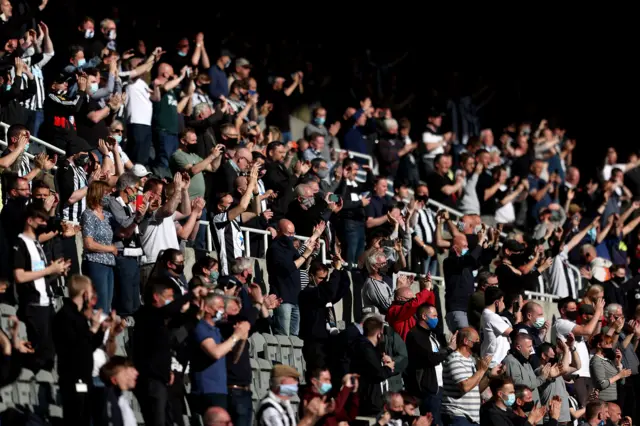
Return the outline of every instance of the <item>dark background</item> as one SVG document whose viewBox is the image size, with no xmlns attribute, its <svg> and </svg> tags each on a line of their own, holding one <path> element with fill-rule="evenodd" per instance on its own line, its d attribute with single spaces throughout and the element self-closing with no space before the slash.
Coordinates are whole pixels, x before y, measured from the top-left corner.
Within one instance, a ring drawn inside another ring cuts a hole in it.
<svg viewBox="0 0 640 426">
<path fill-rule="evenodd" d="M 540 18 L 531 16 L 531 10 L 506 9 L 488 18 L 456 3 L 450 11 L 437 10 L 430 4 L 395 5 L 387 3 L 355 5 L 315 3 L 223 3 L 210 1 L 162 2 L 144 0 L 114 1 L 105 4 L 72 0 L 51 0 L 42 17 L 50 26 L 56 50 L 56 63 L 59 67 L 69 59 L 62 47 L 71 43 L 64 39 L 86 14 L 96 19 L 96 33 L 100 20 L 108 16 L 118 20 L 118 48 L 133 48 L 138 38 L 145 39 L 148 49 L 161 44 L 169 53 L 181 37 L 192 39 L 199 30 L 205 33 L 206 47 L 213 63 L 219 47 L 229 47 L 235 55 L 247 57 L 254 65 L 261 88 L 272 71 L 291 72 L 304 68 L 308 60 L 317 74 L 331 76 L 331 85 L 318 97 L 335 114 L 341 114 L 345 107 L 356 103 L 348 90 L 364 83 L 351 75 L 356 62 L 367 80 L 366 49 L 370 49 L 377 62 L 391 61 L 406 52 L 406 57 L 395 69 L 395 77 L 385 76 L 388 83 L 394 77 L 399 99 L 413 92 L 416 97 L 408 109 L 394 112 L 395 117 L 409 116 L 417 133 L 422 129 L 426 118 L 421 112 L 451 96 L 472 93 L 485 86 L 492 97 L 480 113 L 483 125 L 492 127 L 497 136 L 509 121 L 530 120 L 536 125 L 542 117 L 561 124 L 579 139 L 574 159 L 580 167 L 584 179 L 592 176 L 603 161 L 608 145 L 617 147 L 622 162 L 630 151 L 639 151 L 635 138 L 636 120 L 637 67 L 630 52 L 633 37 L 625 12 L 619 10 L 612 19 L 605 10 L 579 12 L 586 15 L 578 19 L 577 9 L 562 17 L 559 10 L 543 10 Z M 374 105 L 384 106 L 385 100 L 374 99 Z M 260 64 L 262 58 L 269 58 L 269 64 Z M 462 10 L 473 18 L 460 17 Z"/>
</svg>

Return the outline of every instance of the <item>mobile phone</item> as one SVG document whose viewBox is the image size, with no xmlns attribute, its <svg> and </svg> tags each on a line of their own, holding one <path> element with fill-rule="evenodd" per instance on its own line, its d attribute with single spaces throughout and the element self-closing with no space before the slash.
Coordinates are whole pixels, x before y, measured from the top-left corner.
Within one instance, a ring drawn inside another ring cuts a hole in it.
<svg viewBox="0 0 640 426">
<path fill-rule="evenodd" d="M 137 210 L 142 206 L 144 202 L 144 198 L 143 194 L 138 194 L 136 197 L 135 205 Z"/>
<path fill-rule="evenodd" d="M 331 194 L 329 197 L 329 201 L 335 203 L 339 203 L 340 201 L 340 196 L 336 194 Z"/>
<path fill-rule="evenodd" d="M 395 245 L 395 240 L 389 239 L 385 239 L 380 242 L 380 246 L 383 247 L 394 247 Z"/>
<path fill-rule="evenodd" d="M 363 197 L 369 197 L 370 193 L 371 192 L 367 191 L 360 194 Z"/>
</svg>

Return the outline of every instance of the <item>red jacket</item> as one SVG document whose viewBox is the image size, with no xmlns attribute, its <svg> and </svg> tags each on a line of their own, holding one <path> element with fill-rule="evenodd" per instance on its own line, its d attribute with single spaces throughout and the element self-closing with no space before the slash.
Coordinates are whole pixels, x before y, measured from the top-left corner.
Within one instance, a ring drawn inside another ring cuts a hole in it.
<svg viewBox="0 0 640 426">
<path fill-rule="evenodd" d="M 354 422 L 358 414 L 359 406 L 359 397 L 358 393 L 352 393 L 352 388 L 343 387 L 335 398 L 335 409 L 332 414 L 327 414 L 316 423 L 316 426 L 336 426 L 341 422 L 347 422 L 349 423 Z M 304 405 L 315 397 L 321 397 L 310 383 L 303 393 L 300 408 L 300 419 L 304 414 Z"/>
<path fill-rule="evenodd" d="M 425 289 L 417 293 L 415 298 L 407 302 L 402 302 L 394 301 L 390 307 L 386 316 L 386 320 L 401 337 L 404 342 L 408 333 L 416 324 L 416 320 L 415 315 L 418 307 L 424 303 L 428 303 L 435 306 L 435 295 L 433 291 Z"/>
</svg>

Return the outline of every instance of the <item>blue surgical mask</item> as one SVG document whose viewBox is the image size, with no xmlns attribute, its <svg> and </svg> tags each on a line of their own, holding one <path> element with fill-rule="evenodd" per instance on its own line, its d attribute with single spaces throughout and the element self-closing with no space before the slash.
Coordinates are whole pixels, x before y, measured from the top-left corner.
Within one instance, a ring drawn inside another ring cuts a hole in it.
<svg viewBox="0 0 640 426">
<path fill-rule="evenodd" d="M 169 299 L 165 300 L 165 306 L 170 304 L 171 302 L 172 304 L 172 300 L 167 300 Z"/>
<path fill-rule="evenodd" d="M 218 311 L 217 310 L 215 317 L 212 319 L 216 322 L 221 320 L 224 314 L 224 311 L 222 310 Z"/>
<path fill-rule="evenodd" d="M 510 407 L 515 403 L 516 399 L 515 394 L 513 393 L 507 395 L 507 399 L 503 401 L 506 406 L 509 407 Z"/>
<path fill-rule="evenodd" d="M 6 84 L 6 91 L 10 91 L 12 87 L 12 85 L 10 84 Z"/>
<path fill-rule="evenodd" d="M 297 395 L 298 391 L 298 385 L 297 383 L 295 384 L 286 384 L 280 385 L 279 390 L 280 395 L 290 397 Z"/>
<path fill-rule="evenodd" d="M 209 279 L 213 282 L 217 282 L 217 281 L 219 277 L 219 271 L 211 271 L 209 277 Z"/>
<path fill-rule="evenodd" d="M 319 170 L 317 173 L 318 177 L 322 179 L 326 179 L 329 174 L 329 170 Z"/>
<path fill-rule="evenodd" d="M 81 59 L 79 59 L 77 63 L 77 68 L 82 67 L 86 64 L 86 60 L 83 58 Z"/>
<path fill-rule="evenodd" d="M 293 243 L 295 239 L 295 236 L 286 236 L 286 238 L 287 238 Z"/>
<path fill-rule="evenodd" d="M 545 319 L 544 317 L 540 317 L 535 320 L 534 325 L 535 328 L 539 329 L 543 327 L 545 323 Z"/>
<path fill-rule="evenodd" d="M 91 93 L 95 93 L 98 89 L 99 87 L 98 83 L 91 83 L 90 85 L 90 89 Z"/>
<path fill-rule="evenodd" d="M 29 146 L 30 148 L 30 143 L 27 143 L 25 146 L 24 151 L 27 152 L 28 152 Z"/>
<path fill-rule="evenodd" d="M 437 317 L 435 318 L 428 318 L 426 321 L 428 327 L 433 330 L 434 329 L 435 329 L 439 321 Z"/>
<path fill-rule="evenodd" d="M 593 227 L 589 229 L 587 233 L 587 237 L 588 237 L 590 241 L 595 242 L 597 238 L 597 232 L 595 227 Z"/>
<path fill-rule="evenodd" d="M 325 121 L 326 121 L 326 117 L 315 117 L 315 120 L 316 124 L 320 125 L 324 125 Z"/>
<path fill-rule="evenodd" d="M 122 141 L 122 135 L 117 134 L 112 136 L 116 142 L 120 144 Z"/>
<path fill-rule="evenodd" d="M 179 56 L 184 57 L 187 55 L 187 52 L 181 51 L 179 51 L 177 52 Z"/>
<path fill-rule="evenodd" d="M 460 256 L 464 256 L 468 253 L 469 249 L 467 248 L 465 248 L 461 250 Z"/>
<path fill-rule="evenodd" d="M 332 384 L 330 383 L 322 383 L 320 386 L 320 388 L 318 390 L 321 395 L 324 395 L 331 391 L 332 387 Z"/>
</svg>

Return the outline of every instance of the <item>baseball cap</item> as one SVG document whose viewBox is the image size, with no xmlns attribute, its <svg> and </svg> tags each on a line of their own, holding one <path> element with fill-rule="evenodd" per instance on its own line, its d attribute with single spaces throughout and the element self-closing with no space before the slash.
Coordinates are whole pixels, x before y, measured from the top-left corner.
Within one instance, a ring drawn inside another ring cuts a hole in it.
<svg viewBox="0 0 640 426">
<path fill-rule="evenodd" d="M 245 58 L 238 58 L 237 60 L 236 58 L 235 64 L 236 66 L 245 67 L 250 67 L 252 66 L 250 62 Z"/>
<path fill-rule="evenodd" d="M 271 378 L 289 377 L 296 378 L 300 378 L 300 373 L 294 368 L 290 366 L 282 364 L 279 364 L 274 366 L 271 372 Z"/>
<path fill-rule="evenodd" d="M 509 250 L 513 252 L 520 252 L 525 250 L 525 245 L 513 239 L 509 239 L 511 240 L 507 240 L 503 245 L 503 248 Z"/>
<path fill-rule="evenodd" d="M 151 172 L 148 171 L 145 166 L 144 166 L 140 164 L 135 164 L 131 170 L 134 175 L 139 178 L 144 177 L 151 175 Z"/>
</svg>

